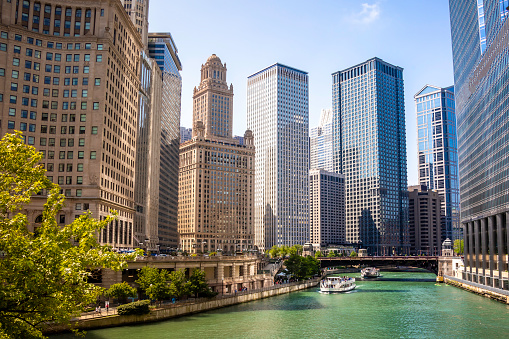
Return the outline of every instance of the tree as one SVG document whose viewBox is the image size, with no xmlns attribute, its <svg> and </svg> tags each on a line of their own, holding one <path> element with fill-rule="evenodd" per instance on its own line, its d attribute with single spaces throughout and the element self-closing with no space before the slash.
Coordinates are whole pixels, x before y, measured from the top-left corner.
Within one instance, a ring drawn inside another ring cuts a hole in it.
<svg viewBox="0 0 509 339">
<path fill-rule="evenodd" d="M 171 272 L 170 277 L 171 282 L 170 285 L 171 294 L 176 297 L 179 298 L 189 294 L 189 287 L 190 283 L 186 280 L 186 275 L 183 270 L 177 270 L 179 271 L 175 271 Z"/>
<path fill-rule="evenodd" d="M 304 279 L 312 276 L 320 272 L 320 265 L 319 261 L 311 256 L 303 257 L 295 254 L 291 254 L 289 259 L 285 261 L 285 265 L 288 271 L 292 274 L 299 279 Z"/>
<path fill-rule="evenodd" d="M 278 257 L 279 253 L 279 246 L 278 248 L 275 244 L 269 251 L 268 249 L 268 253 L 272 259 L 273 258 L 274 258 Z"/>
<path fill-rule="evenodd" d="M 162 300 L 167 299 L 172 295 L 169 283 L 171 278 L 170 274 L 167 270 L 144 266 L 139 272 L 138 275 L 138 279 L 135 281 L 150 299 L 158 301 Z"/>
<path fill-rule="evenodd" d="M 196 297 L 200 296 L 209 297 L 214 295 L 214 293 L 209 287 L 205 279 L 205 272 L 199 268 L 195 268 L 192 274 L 189 279 L 189 293 Z"/>
<path fill-rule="evenodd" d="M 326 256 L 329 257 L 337 257 L 337 252 L 333 251 L 329 251 L 328 255 Z"/>
<path fill-rule="evenodd" d="M 454 252 L 459 255 L 463 255 L 464 251 L 464 240 L 462 239 L 455 239 L 454 242 L 453 246 L 454 248 Z"/>
<path fill-rule="evenodd" d="M 350 254 L 350 257 L 356 257 L 359 255 L 354 251 L 353 250 Z"/>
<path fill-rule="evenodd" d="M 111 251 L 109 247 L 99 245 L 96 234 L 115 218 L 111 216 L 102 221 L 92 218 L 90 213 L 84 214 L 68 225 L 61 227 L 56 223 L 56 215 L 61 209 L 65 200 L 58 185 L 52 183 L 46 178 L 44 167 L 38 163 L 42 160 L 42 154 L 37 152 L 34 147 L 25 145 L 19 131 L 14 134 L 6 134 L 0 141 L 0 252 L 3 257 L 0 261 L 0 337 L 25 338 L 42 338 L 41 327 L 48 322 L 64 323 L 69 324 L 71 318 L 79 315 L 90 304 L 95 302 L 103 289 L 87 281 L 92 274 L 91 268 L 107 268 L 118 270 L 126 267 L 126 260 L 131 260 L 142 253 L 121 254 Z M 36 232 L 30 232 L 24 207 L 30 203 L 31 197 L 44 190 L 47 195 L 47 200 L 45 204 L 40 225 Z"/>
<path fill-rule="evenodd" d="M 321 251 L 316 251 L 315 254 L 315 258 L 323 257 L 322 256 L 322 255 Z"/>
<path fill-rule="evenodd" d="M 126 282 L 121 282 L 123 283 L 119 283 L 111 285 L 110 287 L 105 293 L 106 296 L 111 297 L 116 299 L 121 303 L 125 303 L 127 302 L 127 298 L 132 297 L 136 297 L 137 293 L 136 289 L 132 287 Z"/>
<path fill-rule="evenodd" d="M 306 268 L 306 277 L 310 277 L 316 275 L 320 273 L 320 262 L 315 258 L 311 256 L 307 256 L 304 260 L 304 265 Z"/>
</svg>

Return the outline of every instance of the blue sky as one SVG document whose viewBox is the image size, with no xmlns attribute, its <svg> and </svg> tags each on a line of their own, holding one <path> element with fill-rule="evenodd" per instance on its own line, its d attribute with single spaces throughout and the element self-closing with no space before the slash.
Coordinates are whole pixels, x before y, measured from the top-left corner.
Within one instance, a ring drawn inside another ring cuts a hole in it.
<svg viewBox="0 0 509 339">
<path fill-rule="evenodd" d="M 200 82 L 200 67 L 213 52 L 228 66 L 227 81 L 234 85 L 234 134 L 243 135 L 246 128 L 246 89 L 248 76 L 276 62 L 281 63 L 309 72 L 309 100 L 310 128 L 318 124 L 321 109 L 331 107 L 331 73 L 359 63 L 376 56 L 390 63 L 404 68 L 407 138 L 408 184 L 417 184 L 417 150 L 415 109 L 413 97 L 424 85 L 429 84 L 445 87 L 453 84 L 452 62 L 448 0 L 401 0 L 359 1 L 353 0 L 319 1 L 239 1 L 202 1 L 186 0 L 180 1 L 150 0 L 149 32 L 170 32 L 175 40 L 183 66 L 183 81 L 181 126 L 192 127 L 192 90 Z"/>
</svg>

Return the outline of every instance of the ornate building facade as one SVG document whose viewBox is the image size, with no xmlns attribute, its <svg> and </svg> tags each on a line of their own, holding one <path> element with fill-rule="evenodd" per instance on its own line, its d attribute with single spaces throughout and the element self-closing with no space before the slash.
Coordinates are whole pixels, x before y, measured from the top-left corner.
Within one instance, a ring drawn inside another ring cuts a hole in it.
<svg viewBox="0 0 509 339">
<path fill-rule="evenodd" d="M 66 204 L 56 219 L 61 226 L 67 224 L 88 209 L 95 218 L 103 218 L 113 210 L 118 211 L 118 219 L 110 223 L 99 235 L 100 242 L 116 248 L 133 248 L 134 191 L 137 123 L 139 106 L 140 70 L 140 52 L 144 48 L 139 34 L 119 1 L 101 0 L 66 1 L 62 0 L 42 1 L 19 1 L 1 0 L 0 5 L 0 79 L 1 135 L 20 129 L 27 144 L 32 145 L 42 152 L 44 165 L 49 179 L 59 184 L 66 198 Z M 43 191 L 40 196 L 35 196 L 28 207 L 27 214 L 31 230 L 38 227 L 46 198 Z"/>
<path fill-rule="evenodd" d="M 226 66 L 214 53 L 201 68 L 201 83 L 194 91 L 193 126 L 193 136 L 191 140 L 180 145 L 178 225 L 181 250 L 190 253 L 216 251 L 228 253 L 253 249 L 254 232 L 253 228 L 254 180 L 254 158 L 255 152 L 252 132 L 248 130 L 244 135 L 244 144 L 240 144 L 232 137 L 233 97 L 233 85 L 228 86 L 226 80 Z"/>
</svg>

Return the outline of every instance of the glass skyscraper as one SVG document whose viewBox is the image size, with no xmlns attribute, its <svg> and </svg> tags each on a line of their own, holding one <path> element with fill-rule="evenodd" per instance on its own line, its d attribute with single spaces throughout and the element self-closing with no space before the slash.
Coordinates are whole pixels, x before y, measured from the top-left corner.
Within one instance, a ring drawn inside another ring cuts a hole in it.
<svg viewBox="0 0 509 339">
<path fill-rule="evenodd" d="M 431 190 L 435 190 L 440 194 L 443 214 L 442 227 L 442 242 L 447 238 L 454 240 L 463 238 L 459 221 L 459 193 L 457 147 L 456 121 L 454 101 L 454 87 L 442 88 L 426 84 L 414 97 L 416 104 L 418 141 L 418 155 L 419 185 L 424 185 Z"/>
<path fill-rule="evenodd" d="M 309 241 L 309 205 L 308 200 L 309 138 L 308 73 L 277 63 L 248 77 L 247 99 L 247 112 L 248 128 L 254 133 L 254 143 L 256 151 L 255 166 L 255 244 L 260 250 L 270 248 L 274 245 L 286 245 L 303 244 Z"/>
<path fill-rule="evenodd" d="M 464 280 L 489 286 L 496 289 L 509 290 L 508 274 L 509 216 L 509 49 L 509 24 L 507 19 L 507 1 L 493 0 L 483 0 L 483 7 L 486 42 L 484 54 L 479 46 L 479 13 L 475 1 L 450 0 L 451 29 L 455 86 L 459 160 L 461 218 L 464 234 L 465 271 L 463 275 Z"/>
<path fill-rule="evenodd" d="M 319 168 L 331 172 L 334 170 L 333 163 L 333 135 L 332 131 L 333 127 L 332 120 L 332 109 L 323 109 L 321 115 L 319 126 L 315 127 L 310 130 L 310 168 L 315 169 Z"/>
<path fill-rule="evenodd" d="M 404 254 L 409 252 L 408 223 L 408 207 L 405 120 L 403 82 L 403 69 L 385 62 L 377 57 L 357 65 L 332 74 L 333 89 L 334 168 L 336 172 L 345 174 L 346 184 L 346 241 L 368 249 L 369 254 L 378 255 Z"/>
<path fill-rule="evenodd" d="M 159 201 L 158 226 L 159 242 L 161 251 L 165 251 L 170 248 L 176 249 L 178 245 L 177 218 L 178 210 L 178 180 L 179 162 L 180 128 L 181 98 L 182 79 L 180 73 L 182 69 L 181 63 L 177 55 L 178 51 L 170 33 L 149 33 L 149 54 L 157 63 L 162 72 L 161 111 L 161 117 L 160 121 L 161 127 Z"/>
</svg>

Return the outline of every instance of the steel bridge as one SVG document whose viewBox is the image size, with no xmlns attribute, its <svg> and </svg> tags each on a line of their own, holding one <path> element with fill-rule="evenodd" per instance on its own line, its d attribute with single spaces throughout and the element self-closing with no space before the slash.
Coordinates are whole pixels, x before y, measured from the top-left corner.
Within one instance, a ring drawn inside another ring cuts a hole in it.
<svg viewBox="0 0 509 339">
<path fill-rule="evenodd" d="M 438 274 L 438 264 L 439 256 L 368 256 L 366 257 L 319 257 L 318 259 L 321 264 L 321 268 L 340 266 L 368 266 L 372 267 L 389 266 L 400 266 L 415 267 L 425 269 L 435 274 Z"/>
</svg>

